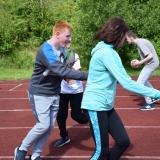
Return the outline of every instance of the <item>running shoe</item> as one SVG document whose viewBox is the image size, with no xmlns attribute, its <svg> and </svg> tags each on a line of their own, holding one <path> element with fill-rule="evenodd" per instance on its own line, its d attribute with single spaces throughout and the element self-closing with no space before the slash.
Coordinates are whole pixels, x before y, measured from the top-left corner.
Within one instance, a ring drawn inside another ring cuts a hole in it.
<svg viewBox="0 0 160 160">
<path fill-rule="evenodd" d="M 27 152 L 23 150 L 19 150 L 19 147 L 17 147 L 14 152 L 15 155 L 14 160 L 25 160 L 25 157 Z"/>
<path fill-rule="evenodd" d="M 70 138 L 66 137 L 68 138 L 63 138 L 56 142 L 55 145 L 56 147 L 60 147 L 64 145 L 65 144 L 69 143 L 70 142 Z"/>
<path fill-rule="evenodd" d="M 35 159 L 33 160 L 42 160 L 40 156 L 39 156 Z M 31 157 L 33 155 L 29 155 L 29 160 L 32 160 Z"/>
<path fill-rule="evenodd" d="M 154 104 L 148 104 L 146 103 L 145 105 L 140 108 L 140 110 L 145 110 L 143 111 L 148 110 L 154 110 L 155 109 Z"/>
<path fill-rule="evenodd" d="M 150 99 L 152 99 L 152 103 L 154 103 L 160 100 L 160 99 L 156 98 L 158 99 L 152 98 Z"/>
</svg>

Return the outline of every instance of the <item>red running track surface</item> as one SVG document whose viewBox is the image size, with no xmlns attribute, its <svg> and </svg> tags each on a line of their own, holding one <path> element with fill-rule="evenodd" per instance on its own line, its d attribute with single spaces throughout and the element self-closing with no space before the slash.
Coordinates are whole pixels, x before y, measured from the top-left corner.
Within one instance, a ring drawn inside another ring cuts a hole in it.
<svg viewBox="0 0 160 160">
<path fill-rule="evenodd" d="M 131 145 L 129 147 L 121 158 L 123 160 L 153 160 L 160 159 L 160 101 L 156 102 L 155 105 L 156 109 L 151 111 L 140 111 L 139 107 L 144 104 L 144 99 L 140 96 L 125 90 L 119 85 L 117 87 L 117 93 L 115 103 L 115 107 L 124 124 L 131 141 Z M 18 81 L 0 81 L 0 143 L 0 160 L 9 160 L 14 159 L 14 150 L 21 142 L 28 132 L 35 124 L 35 120 L 32 114 L 30 105 L 28 99 L 27 95 L 27 91 L 29 80 L 20 80 Z M 63 146 L 58 148 L 54 146 L 55 142 L 60 138 L 59 134 L 59 130 L 56 123 L 54 129 L 42 153 L 42 160 L 88 160 L 94 151 L 94 144 L 90 132 L 89 125 L 81 125 L 72 120 L 69 115 L 67 122 L 67 128 L 70 136 L 71 142 Z M 160 76 L 154 76 L 149 80 L 155 88 L 160 90 Z M 112 137 L 110 137 L 110 148 L 114 143 Z M 31 147 L 28 152 L 28 154 L 31 154 Z M 134 81 L 138 77 L 133 77 Z M 85 87 L 85 81 L 84 84 Z"/>
</svg>

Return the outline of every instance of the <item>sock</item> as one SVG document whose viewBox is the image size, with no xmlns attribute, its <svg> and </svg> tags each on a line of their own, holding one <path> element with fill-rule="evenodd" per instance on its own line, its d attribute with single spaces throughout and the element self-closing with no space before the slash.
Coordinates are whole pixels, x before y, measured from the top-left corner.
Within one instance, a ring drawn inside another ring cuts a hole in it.
<svg viewBox="0 0 160 160">
<path fill-rule="evenodd" d="M 19 148 L 20 151 L 26 151 L 27 153 L 27 151 L 21 148 L 21 145 Z"/>
<path fill-rule="evenodd" d="M 34 160 L 38 157 L 32 157 L 31 155 L 31 160 Z"/>
</svg>

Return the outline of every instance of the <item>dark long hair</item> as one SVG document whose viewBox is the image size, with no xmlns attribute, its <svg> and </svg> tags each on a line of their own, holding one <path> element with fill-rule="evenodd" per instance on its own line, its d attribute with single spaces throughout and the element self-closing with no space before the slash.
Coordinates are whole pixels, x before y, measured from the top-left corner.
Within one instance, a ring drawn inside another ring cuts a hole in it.
<svg viewBox="0 0 160 160">
<path fill-rule="evenodd" d="M 122 39 L 125 35 L 128 30 L 128 26 L 127 25 L 122 18 L 118 17 L 114 17 L 114 18 L 109 19 L 100 30 L 95 33 L 93 37 L 93 40 L 96 40 L 103 41 L 108 44 L 112 44 L 115 49 L 117 48 L 119 43 L 120 43 Z"/>
</svg>

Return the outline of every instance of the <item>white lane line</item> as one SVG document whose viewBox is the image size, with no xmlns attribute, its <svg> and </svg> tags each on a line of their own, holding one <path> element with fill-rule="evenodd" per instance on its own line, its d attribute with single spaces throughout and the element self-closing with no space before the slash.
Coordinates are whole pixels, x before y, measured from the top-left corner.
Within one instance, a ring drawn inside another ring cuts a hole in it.
<svg viewBox="0 0 160 160">
<path fill-rule="evenodd" d="M 135 129 L 139 128 L 137 129 L 144 129 L 142 128 L 147 129 L 152 129 L 150 128 L 155 129 L 159 129 L 160 127 L 160 126 L 126 126 L 124 127 L 128 129 L 133 128 L 131 129 L 137 128 Z"/>
<path fill-rule="evenodd" d="M 88 159 L 92 156 L 41 156 L 41 158 L 50 159 L 78 159 L 76 158 L 83 159 Z M 160 156 L 123 156 L 119 159 L 125 158 L 130 159 L 145 159 L 146 160 L 147 159 L 151 160 L 152 159 L 153 160 L 160 159 Z M 0 156 L 0 159 L 14 159 L 14 156 Z M 25 157 L 28 158 L 28 156 Z"/>
<path fill-rule="evenodd" d="M 0 98 L 0 100 L 24 100 L 29 98 Z"/>
<path fill-rule="evenodd" d="M 16 112 L 21 112 L 32 111 L 32 109 L 15 109 L 11 110 L 7 109 L 9 110 L 0 110 L 0 112 L 13 112 L 11 111 Z M 115 107 L 116 110 L 139 110 L 139 108 L 117 108 Z M 157 108 L 156 106 L 155 110 L 159 109 L 158 110 L 160 109 L 160 108 Z M 72 110 L 70 108 L 67 110 Z"/>
<path fill-rule="evenodd" d="M 32 111 L 32 109 L 6 109 L 8 110 L 4 109 L 2 110 L 1 108 L 0 112 L 23 112 Z M 117 110 L 139 110 L 139 108 L 114 108 Z M 155 110 L 158 109 L 160 109 L 160 108 L 157 108 L 156 106 Z M 72 110 L 70 108 L 67 110 Z"/>
<path fill-rule="evenodd" d="M 9 90 L 10 91 L 11 91 L 21 86 L 23 84 L 19 84 L 19 85 Z"/>
<path fill-rule="evenodd" d="M 7 130 L 10 129 L 8 130 L 13 129 L 30 129 L 34 127 L 0 127 L 0 130 Z M 81 128 L 86 129 L 84 128 L 89 128 L 89 126 L 65 126 L 68 128 L 77 128 L 77 129 Z M 53 127 L 57 129 L 59 127 L 57 126 Z"/>
<path fill-rule="evenodd" d="M 160 126 L 125 126 L 126 129 L 160 129 Z M 30 129 L 34 127 L 0 127 L 0 130 L 4 130 L 17 129 Z M 88 126 L 66 126 L 68 128 L 70 128 L 83 129 L 81 128 L 85 129 L 90 127 Z M 57 129 L 59 127 L 57 126 L 53 127 Z"/>
<path fill-rule="evenodd" d="M 136 110 L 134 109 L 139 110 L 139 108 L 117 108 L 115 107 L 116 110 Z M 160 109 L 160 108 L 155 107 L 155 110 Z"/>
<path fill-rule="evenodd" d="M 131 98 L 129 97 L 134 98 L 143 98 L 143 96 L 135 95 L 129 95 L 127 96 L 116 96 L 116 98 Z M 7 100 L 11 99 L 15 100 L 20 99 L 29 99 L 25 97 L 26 98 L 20 97 L 22 98 L 12 98 L 6 97 L 8 98 L 0 98 L 0 100 L 7 99 Z M 17 91 L 17 90 L 16 89 L 16 91 Z"/>
<path fill-rule="evenodd" d="M 12 83 L 1 83 L 0 81 L 0 85 L 9 85 L 18 84 L 22 82 Z M 24 83 L 22 81 L 23 86 L 25 84 L 25 85 L 29 85 L 29 83 Z"/>
<path fill-rule="evenodd" d="M 22 92 L 27 91 L 27 89 L 23 90 L 22 89 L 20 90 L 13 90 L 13 92 Z M 6 92 L 10 90 L 8 90 L 0 90 L 0 92 Z M 157 88 L 156 87 L 156 89 L 157 89 Z"/>
<path fill-rule="evenodd" d="M 0 110 L 0 112 L 22 112 L 31 111 L 31 109 L 15 109 L 11 110 Z"/>
<path fill-rule="evenodd" d="M 145 159 L 146 160 L 147 159 L 152 160 L 156 159 L 160 159 L 160 156 L 123 156 L 119 159 L 123 158 L 132 159 Z"/>
<path fill-rule="evenodd" d="M 142 96 L 136 95 L 130 95 L 128 96 L 116 96 L 116 98 L 131 98 L 129 97 L 134 98 L 142 98 Z M 0 100 L 3 99 L 1 100 L 5 99 L 9 99 L 7 100 L 12 99 L 14 100 L 15 99 L 15 100 L 20 99 L 27 99 L 29 98 L 0 98 Z"/>
</svg>

